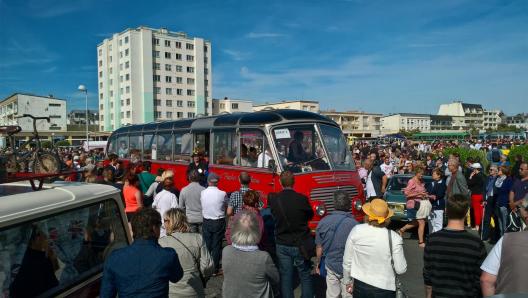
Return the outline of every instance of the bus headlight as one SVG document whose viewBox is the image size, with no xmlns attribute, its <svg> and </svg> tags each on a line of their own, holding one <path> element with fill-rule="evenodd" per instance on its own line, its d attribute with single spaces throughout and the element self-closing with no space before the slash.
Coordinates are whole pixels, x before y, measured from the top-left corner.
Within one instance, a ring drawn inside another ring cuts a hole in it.
<svg viewBox="0 0 528 298">
<path fill-rule="evenodd" d="M 354 204 L 354 208 L 358 211 L 361 211 L 362 208 L 362 204 L 361 200 L 356 200 Z"/>
<path fill-rule="evenodd" d="M 322 203 L 321 205 L 317 205 L 315 209 L 316 214 L 321 217 L 325 215 L 326 211 L 326 209 L 324 205 Z"/>
</svg>

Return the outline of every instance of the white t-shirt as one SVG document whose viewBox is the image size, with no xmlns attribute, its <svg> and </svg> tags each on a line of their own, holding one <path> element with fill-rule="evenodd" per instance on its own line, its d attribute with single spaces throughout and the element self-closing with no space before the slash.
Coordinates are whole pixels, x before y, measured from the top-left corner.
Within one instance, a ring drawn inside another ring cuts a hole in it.
<svg viewBox="0 0 528 298">
<path fill-rule="evenodd" d="M 258 162 L 257 167 L 262 168 L 267 168 L 269 164 L 269 162 L 272 158 L 267 152 L 263 152 L 258 155 Z"/>
<path fill-rule="evenodd" d="M 172 208 L 177 208 L 178 204 L 178 200 L 176 195 L 171 192 L 166 190 L 162 190 L 162 191 L 158 193 L 155 197 L 152 205 L 155 210 L 159 212 L 162 218 L 162 224 L 160 232 L 160 237 L 165 236 L 166 232 L 165 228 L 163 224 L 163 218 L 166 211 Z"/>
<path fill-rule="evenodd" d="M 367 177 L 366 184 L 366 186 L 367 198 L 371 197 L 375 197 L 376 196 L 376 192 L 371 179 L 372 173 L 372 171 L 371 170 Z"/>
<path fill-rule="evenodd" d="M 384 163 L 380 165 L 381 170 L 385 173 L 385 174 L 389 179 L 392 176 L 394 167 L 393 165 L 389 163 L 388 165 Z"/>
<path fill-rule="evenodd" d="M 496 276 L 497 275 L 500 267 L 500 263 L 502 250 L 503 237 L 502 239 L 502 236 L 489 253 L 485 260 L 482 264 L 480 268 L 484 271 L 488 273 Z"/>
<path fill-rule="evenodd" d="M 200 200 L 202 208 L 202 214 L 204 219 L 210 219 L 214 220 L 224 218 L 225 216 L 225 210 L 227 199 L 226 192 L 220 190 L 214 186 L 210 186 L 202 191 L 201 194 Z"/>
</svg>

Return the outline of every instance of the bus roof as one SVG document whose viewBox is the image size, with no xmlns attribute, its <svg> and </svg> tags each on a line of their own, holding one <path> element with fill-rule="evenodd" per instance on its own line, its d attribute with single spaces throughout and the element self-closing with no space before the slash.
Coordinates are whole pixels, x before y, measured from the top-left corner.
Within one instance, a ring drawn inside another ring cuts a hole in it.
<svg viewBox="0 0 528 298">
<path fill-rule="evenodd" d="M 180 129 L 191 129 L 196 130 L 214 127 L 231 126 L 250 126 L 263 125 L 273 123 L 277 123 L 286 120 L 297 121 L 310 120 L 314 120 L 327 123 L 333 125 L 337 125 L 334 121 L 322 115 L 306 111 L 287 109 L 280 109 L 278 110 L 267 110 L 249 113 L 244 113 L 224 114 L 199 118 L 157 122 L 127 126 L 117 129 L 114 134 L 133 132 Z"/>
<path fill-rule="evenodd" d="M 56 182 L 51 184 L 45 184 L 42 190 L 34 192 L 29 183 L 9 183 L 0 185 L 0 228 L 12 221 L 36 215 L 44 215 L 50 212 L 55 212 L 60 209 L 74 205 L 82 205 L 98 199 L 105 196 L 115 195 L 119 195 L 119 190 L 111 186 L 99 184 L 89 184 L 77 182 Z"/>
</svg>

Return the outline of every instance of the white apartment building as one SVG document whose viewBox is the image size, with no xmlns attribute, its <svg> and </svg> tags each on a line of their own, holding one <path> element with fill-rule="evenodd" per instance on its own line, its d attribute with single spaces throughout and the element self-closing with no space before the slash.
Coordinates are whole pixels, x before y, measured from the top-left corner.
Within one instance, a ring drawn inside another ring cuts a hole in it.
<svg viewBox="0 0 528 298">
<path fill-rule="evenodd" d="M 104 39 L 97 47 L 98 69 L 98 88 L 100 127 L 100 131 L 112 131 L 124 125 L 143 123 L 159 120 L 189 118 L 212 114 L 212 106 L 211 102 L 212 88 L 211 43 L 201 38 L 191 37 L 182 32 L 173 32 L 166 29 L 153 29 L 145 27 L 139 27 L 114 34 L 111 38 Z"/>
<path fill-rule="evenodd" d="M 426 114 L 400 113 L 386 116 L 381 118 L 381 129 L 384 134 L 392 133 L 396 133 L 402 130 L 410 131 L 413 130 L 418 130 L 421 132 L 431 132 L 431 119 L 430 115 Z"/>
<path fill-rule="evenodd" d="M 212 99 L 212 115 L 216 115 L 226 113 L 253 112 L 253 105 L 252 101 L 248 100 L 235 99 L 231 99 L 227 97 L 222 98 L 224 99 Z"/>
<path fill-rule="evenodd" d="M 268 103 L 253 105 L 253 111 L 259 111 L 269 109 L 291 109 L 308 111 L 318 113 L 320 109 L 318 101 L 300 100 L 293 100 L 289 101 L 283 100 L 283 101 L 272 103 Z"/>
<path fill-rule="evenodd" d="M 66 106 L 66 100 L 55 98 L 52 95 L 48 96 L 42 96 L 20 93 L 16 93 L 0 101 L 0 125 L 4 126 L 11 125 L 17 125 L 21 127 L 22 131 L 21 135 L 28 136 L 33 132 L 33 120 L 30 118 L 15 118 L 24 114 L 29 114 L 38 117 L 50 117 L 49 123 L 45 120 L 37 120 L 36 126 L 39 133 L 43 133 L 66 132 L 67 128 Z"/>
<path fill-rule="evenodd" d="M 528 129 L 528 113 L 520 113 L 516 115 L 504 117 L 504 123 L 510 126 L 514 126 L 517 128 Z"/>
<path fill-rule="evenodd" d="M 382 114 L 368 113 L 357 111 L 338 112 L 334 111 L 321 111 L 321 114 L 331 119 L 337 123 L 340 127 L 343 132 L 346 136 L 361 137 L 378 137 L 381 133 L 381 122 Z"/>
<path fill-rule="evenodd" d="M 483 129 L 488 130 L 495 130 L 499 127 L 497 126 L 502 123 L 502 119 L 503 113 L 502 111 L 497 109 L 489 110 L 485 109 L 483 113 Z"/>
<path fill-rule="evenodd" d="M 439 108 L 438 115 L 462 117 L 464 118 L 463 124 L 454 128 L 456 130 L 469 130 L 473 128 L 480 130 L 484 130 L 484 110 L 480 104 L 470 104 L 464 103 L 460 101 L 456 101 L 446 104 L 441 104 Z"/>
</svg>

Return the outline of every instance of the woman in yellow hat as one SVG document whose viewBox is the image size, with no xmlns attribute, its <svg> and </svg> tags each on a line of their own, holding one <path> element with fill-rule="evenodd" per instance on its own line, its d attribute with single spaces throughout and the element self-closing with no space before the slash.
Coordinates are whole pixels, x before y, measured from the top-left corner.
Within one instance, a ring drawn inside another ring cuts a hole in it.
<svg viewBox="0 0 528 298">
<path fill-rule="evenodd" d="M 390 219 L 394 214 L 393 210 L 389 209 L 385 200 L 379 199 L 374 199 L 369 203 L 365 204 L 362 209 L 366 215 L 366 223 L 356 225 L 352 230 L 348 237 L 345 248 L 343 259 L 343 280 L 347 286 L 347 291 L 355 297 L 395 297 L 396 283 L 396 278 L 395 273 L 399 275 L 406 272 L 407 266 L 403 250 L 403 241 L 401 236 L 397 233 L 391 230 L 387 229 Z"/>
</svg>

